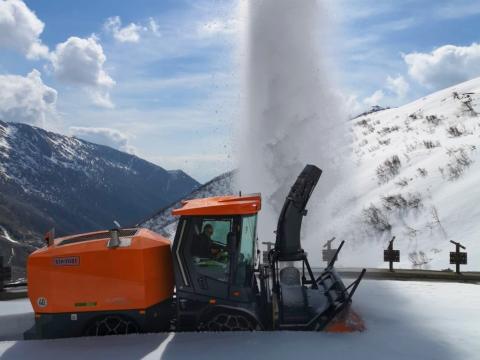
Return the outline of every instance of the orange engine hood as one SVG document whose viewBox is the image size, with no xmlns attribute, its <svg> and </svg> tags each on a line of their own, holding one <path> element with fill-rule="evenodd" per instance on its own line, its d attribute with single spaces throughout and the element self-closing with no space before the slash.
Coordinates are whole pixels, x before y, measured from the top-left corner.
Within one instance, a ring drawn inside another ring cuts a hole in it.
<svg viewBox="0 0 480 360">
<path fill-rule="evenodd" d="M 29 298 L 36 313 L 50 313 L 96 311 L 128 309 L 143 309 L 172 297 L 174 288 L 174 280 L 170 241 L 157 234 L 146 229 L 130 229 L 120 231 L 120 246 L 116 248 L 108 248 L 109 232 L 91 233 L 56 239 L 53 245 L 37 250 L 29 256 L 27 269 Z"/>
</svg>

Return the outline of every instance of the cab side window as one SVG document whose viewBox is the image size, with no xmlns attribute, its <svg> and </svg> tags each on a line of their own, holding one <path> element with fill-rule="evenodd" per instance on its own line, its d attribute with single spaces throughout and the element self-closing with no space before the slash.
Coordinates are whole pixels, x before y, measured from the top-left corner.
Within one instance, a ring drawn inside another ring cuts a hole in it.
<svg viewBox="0 0 480 360">
<path fill-rule="evenodd" d="M 242 217 L 241 234 L 241 242 L 236 267 L 236 284 L 243 285 L 248 283 L 253 275 L 254 261 L 254 249 L 256 238 L 257 215 L 251 215 Z"/>
<path fill-rule="evenodd" d="M 232 233 L 234 228 L 233 219 L 209 218 L 199 218 L 194 222 L 193 227 L 194 232 L 190 250 L 194 267 L 198 273 L 222 281 L 228 281 L 230 262 L 230 257 L 228 253 L 228 240 Z"/>
</svg>

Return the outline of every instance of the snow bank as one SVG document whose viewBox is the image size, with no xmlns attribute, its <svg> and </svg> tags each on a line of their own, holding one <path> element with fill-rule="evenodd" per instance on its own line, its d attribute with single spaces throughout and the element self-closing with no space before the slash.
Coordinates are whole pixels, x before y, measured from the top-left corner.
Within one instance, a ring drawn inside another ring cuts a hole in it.
<svg viewBox="0 0 480 360">
<path fill-rule="evenodd" d="M 66 358 L 70 360 L 81 359 L 135 359 L 139 358 L 154 359 L 210 359 L 215 358 L 242 359 L 318 359 L 387 359 L 478 360 L 480 352 L 480 286 L 465 284 L 378 281 L 365 281 L 359 288 L 354 300 L 355 309 L 365 320 L 367 329 L 364 333 L 338 334 L 295 332 L 207 333 L 153 334 L 120 337 L 64 339 L 44 341 L 10 341 L 0 342 L 0 358 L 5 359 L 31 358 L 42 359 Z"/>
<path fill-rule="evenodd" d="M 19 300 L 4 301 L 0 301 L 0 340 L 11 339 L 22 339 L 23 332 L 34 325 L 34 316 L 32 307 L 28 299 L 17 299 Z"/>
</svg>

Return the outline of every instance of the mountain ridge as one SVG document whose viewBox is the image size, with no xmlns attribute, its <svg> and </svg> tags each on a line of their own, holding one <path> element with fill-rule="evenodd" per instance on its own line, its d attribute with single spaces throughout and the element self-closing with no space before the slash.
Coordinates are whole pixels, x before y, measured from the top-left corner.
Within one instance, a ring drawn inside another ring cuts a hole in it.
<svg viewBox="0 0 480 360">
<path fill-rule="evenodd" d="M 119 151 L 104 145 L 99 145 L 73 137 L 62 135 L 25 124 L 0 121 L 0 225 L 4 227 L 12 238 L 28 246 L 41 246 L 43 233 L 54 226 L 58 235 L 90 231 L 112 227 L 114 219 L 124 226 L 129 226 L 161 206 L 165 206 L 197 188 L 200 184 L 181 170 L 169 171 L 136 156 Z M 9 256 L 7 242 L 1 241 L 2 248 L 7 248 L 5 256 Z"/>
</svg>

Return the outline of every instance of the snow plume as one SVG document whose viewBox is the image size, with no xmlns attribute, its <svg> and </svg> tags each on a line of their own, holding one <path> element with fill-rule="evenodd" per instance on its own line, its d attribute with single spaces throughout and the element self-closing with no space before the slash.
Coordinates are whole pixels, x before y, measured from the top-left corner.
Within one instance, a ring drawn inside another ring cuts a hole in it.
<svg viewBox="0 0 480 360">
<path fill-rule="evenodd" d="M 57 91 L 54 89 L 45 85 L 42 80 L 40 72 L 34 68 L 26 77 L 15 75 L 0 75 L 0 120 L 15 122 L 20 122 L 41 127 L 45 127 L 47 122 L 52 120 L 57 117 L 56 107 Z"/>
<path fill-rule="evenodd" d="M 316 0 L 306 0 L 299 2 L 288 0 L 266 0 L 245 3 L 241 3 L 245 26 L 241 43 L 244 48 L 240 53 L 244 58 L 244 81 L 245 103 L 239 135 L 238 157 L 239 167 L 238 185 L 242 192 L 261 192 L 263 200 L 259 233 L 262 241 L 273 240 L 279 213 L 289 189 L 304 166 L 309 163 L 319 166 L 324 172 L 310 203 L 310 213 L 306 221 L 306 226 L 314 224 L 315 228 L 304 232 L 314 237 L 313 241 L 318 244 L 321 230 L 331 223 L 329 201 L 339 195 L 334 190 L 341 177 L 342 154 L 347 150 L 346 115 L 339 109 L 337 93 L 329 78 L 332 70 L 326 63 L 329 32 L 325 10 Z"/>
</svg>

